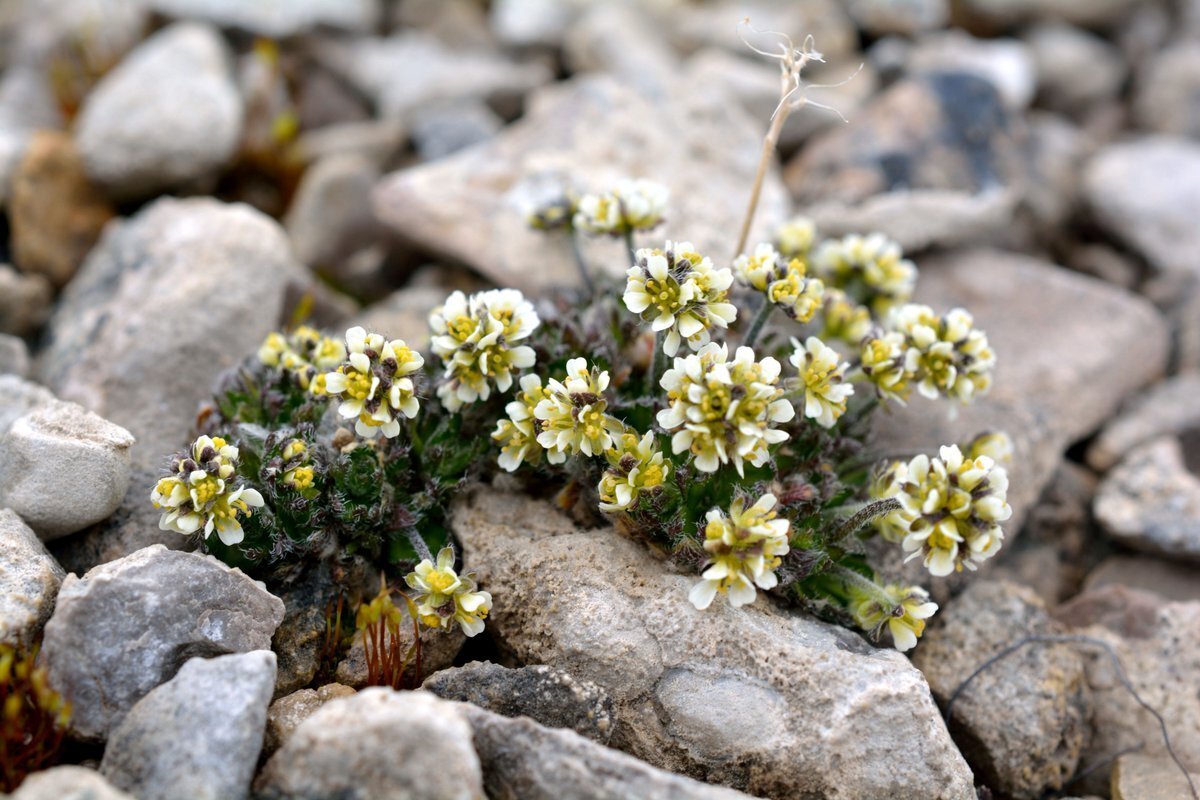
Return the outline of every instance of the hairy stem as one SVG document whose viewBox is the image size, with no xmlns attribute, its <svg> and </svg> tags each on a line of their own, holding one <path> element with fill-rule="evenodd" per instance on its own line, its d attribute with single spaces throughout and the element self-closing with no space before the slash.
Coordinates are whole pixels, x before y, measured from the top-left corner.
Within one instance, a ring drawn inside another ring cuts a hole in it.
<svg viewBox="0 0 1200 800">
<path fill-rule="evenodd" d="M 770 301 L 769 298 L 764 297 L 761 305 L 754 318 L 743 342 L 743 346 L 752 347 L 756 341 L 758 337 L 775 308 L 775 304 Z"/>
<path fill-rule="evenodd" d="M 416 528 L 405 528 L 404 532 L 410 543 L 420 559 L 434 562 L 434 558 L 427 544 L 416 530 Z"/>
<path fill-rule="evenodd" d="M 899 500 L 893 497 L 874 501 L 859 510 L 841 524 L 830 539 L 830 543 L 835 544 L 854 534 L 876 519 L 901 508 Z"/>
</svg>

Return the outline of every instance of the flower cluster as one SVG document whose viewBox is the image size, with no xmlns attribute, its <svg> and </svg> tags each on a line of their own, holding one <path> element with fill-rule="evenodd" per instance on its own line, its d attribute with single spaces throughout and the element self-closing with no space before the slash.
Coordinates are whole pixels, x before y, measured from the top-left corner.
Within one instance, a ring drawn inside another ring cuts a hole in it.
<svg viewBox="0 0 1200 800">
<path fill-rule="evenodd" d="M 164 510 L 159 522 L 159 528 L 189 535 L 202 529 L 206 539 L 215 529 L 222 543 L 230 546 L 242 541 L 244 533 L 238 517 L 251 515 L 250 508 L 263 506 L 264 500 L 258 491 L 243 484 L 236 476 L 239 455 L 238 448 L 228 444 L 224 439 L 201 436 L 192 444 L 190 451 L 175 458 L 171 470 L 172 474 L 159 480 L 152 491 L 151 500 L 155 508 Z"/>
<path fill-rule="evenodd" d="M 602 511 L 609 512 L 628 511 L 635 507 L 642 493 L 655 491 L 665 482 L 670 473 L 670 463 L 664 461 L 664 455 L 656 447 L 654 434 L 650 431 L 640 438 L 634 430 L 627 430 L 615 438 L 614 446 L 605 452 L 605 457 L 609 465 L 598 486 L 599 506 Z"/>
<path fill-rule="evenodd" d="M 484 620 L 492 607 L 492 597 L 487 591 L 478 591 L 473 572 L 459 576 L 454 569 L 455 556 L 452 547 L 445 547 L 437 554 L 436 565 L 428 559 L 423 559 L 405 579 L 408 586 L 418 593 L 414 599 L 421 623 L 431 628 L 448 629 L 457 623 L 467 637 L 472 637 L 483 631 Z"/>
<path fill-rule="evenodd" d="M 892 327 L 905 336 L 905 368 L 911 375 L 922 395 L 933 399 L 943 394 L 966 403 L 989 390 L 995 358 L 984 332 L 975 328 L 973 317 L 965 310 L 957 308 L 940 317 L 929 306 L 909 304 L 895 310 L 891 321 Z"/>
<path fill-rule="evenodd" d="M 310 462 L 308 447 L 301 439 L 293 439 L 284 446 L 281 456 L 283 462 L 281 470 L 283 483 L 299 491 L 305 491 L 312 487 L 315 475 L 313 467 Z"/>
<path fill-rule="evenodd" d="M 324 389 L 330 396 L 342 398 L 337 412 L 343 418 L 356 419 L 355 428 L 359 436 L 374 437 L 380 430 L 388 439 L 398 436 L 400 429 L 397 413 L 410 419 L 416 416 L 419 406 L 414 381 L 410 376 L 423 366 L 425 360 L 400 340 L 387 341 L 379 334 L 368 334 L 362 327 L 353 327 L 346 331 L 346 342 L 349 355 L 346 361 L 334 371 L 324 375 Z"/>
<path fill-rule="evenodd" d="M 742 283 L 764 294 L 767 301 L 779 306 L 790 318 L 802 323 L 809 322 L 821 307 L 825 286 L 820 280 L 808 277 L 804 261 L 796 257 L 789 259 L 784 256 L 770 244 L 763 243 L 758 245 L 752 255 L 742 255 L 734 263 L 735 274 Z"/>
<path fill-rule="evenodd" d="M 860 369 L 863 375 L 873 386 L 878 396 L 882 399 L 904 404 L 910 394 L 913 375 L 909 368 L 908 350 L 906 337 L 898 331 L 885 332 L 874 328 L 860 342 Z"/>
<path fill-rule="evenodd" d="M 821 333 L 823 339 L 840 341 L 856 347 L 872 330 L 873 322 L 870 310 L 854 301 L 843 290 L 826 288 L 824 294 L 823 312 L 824 316 L 824 327 Z"/>
<path fill-rule="evenodd" d="M 574 217 L 574 225 L 577 229 L 593 234 L 623 235 L 636 230 L 650 230 L 663 221 L 670 190 L 661 184 L 645 179 L 621 181 L 615 190 L 598 194 L 586 194 L 580 198 Z"/>
<path fill-rule="evenodd" d="M 941 447 L 939 457 L 931 458 L 923 454 L 914 457 L 909 463 L 892 466 L 892 495 L 900 502 L 902 513 L 893 523 L 902 522 L 904 532 L 902 546 L 911 559 L 921 556 L 925 565 L 934 576 L 945 576 L 964 567 L 973 570 L 980 563 L 990 558 L 1000 549 L 1004 536 L 1000 523 L 1008 519 L 1012 512 L 1006 500 L 1008 481 L 1006 471 L 987 456 L 965 458 L 957 445 Z"/>
<path fill-rule="evenodd" d="M 838 239 L 826 240 L 818 247 L 812 258 L 814 271 L 828 285 L 845 290 L 881 315 L 897 304 L 906 302 L 912 297 L 918 271 L 912 261 L 904 258 L 900 245 L 877 233 L 865 236 L 854 234 Z"/>
<path fill-rule="evenodd" d="M 801 383 L 804 389 L 804 413 L 806 417 L 813 419 L 822 427 L 829 428 L 845 413 L 848 398 L 853 394 L 853 386 L 845 381 L 845 374 L 849 364 L 840 361 L 839 353 L 816 337 L 809 337 L 803 345 L 793 339 L 794 351 L 789 361 L 798 369 Z"/>
<path fill-rule="evenodd" d="M 674 453 L 691 451 L 697 470 L 714 473 L 719 465 L 732 462 L 741 476 L 744 460 L 759 467 L 769 458 L 768 446 L 788 439 L 788 434 L 773 426 L 793 419 L 795 410 L 778 384 L 781 367 L 776 359 L 769 356 L 757 362 L 752 348 L 738 347 L 733 361 L 728 361 L 728 349 L 725 344 L 709 343 L 698 353 L 675 359 L 673 368 L 666 371 L 660 383 L 667 392 L 669 407 L 658 412 L 657 421 L 668 432 L 673 431 L 672 448 Z"/>
<path fill-rule="evenodd" d="M 515 399 L 506 405 L 507 418 L 499 420 L 491 438 L 502 446 L 498 462 L 505 471 L 514 472 L 524 463 L 537 464 L 541 459 L 543 449 L 537 441 L 537 421 L 534 413 L 537 405 L 547 396 L 540 377 L 532 373 L 520 378 L 520 389 Z"/>
<path fill-rule="evenodd" d="M 324 336 L 311 327 L 301 326 L 290 334 L 271 332 L 257 352 L 257 358 L 265 365 L 279 368 L 294 379 L 300 387 L 319 395 L 324 393 L 324 373 L 334 368 L 346 359 L 346 349 L 342 341 Z"/>
<path fill-rule="evenodd" d="M 778 227 L 776 231 L 776 246 L 778 250 L 787 259 L 797 258 L 807 260 L 817 239 L 817 231 L 814 221 L 805 217 L 795 217 Z"/>
<path fill-rule="evenodd" d="M 924 631 L 926 620 L 936 613 L 939 605 L 929 601 L 928 593 L 920 587 L 890 584 L 882 588 L 881 596 L 861 592 L 854 600 L 850 609 L 857 624 L 877 639 L 886 625 L 890 631 L 895 648 L 902 653 L 913 648 Z"/>
<path fill-rule="evenodd" d="M 517 343 L 527 339 L 540 324 L 537 313 L 520 292 L 512 289 L 498 289 L 476 293 L 468 297 L 457 290 L 429 316 L 433 334 L 432 349 L 444 362 L 444 380 L 437 390 L 442 403 L 449 411 L 457 411 L 464 405 L 489 398 L 493 384 L 501 392 L 507 391 L 513 385 L 513 371 L 534 366 L 535 354 L 531 347 Z"/>
<path fill-rule="evenodd" d="M 702 574 L 702 581 L 694 586 L 688 598 L 697 609 L 706 609 L 718 593 L 728 594 L 730 604 L 736 607 L 752 603 L 756 597 L 756 587 L 766 590 L 777 585 L 776 569 L 789 549 L 790 522 L 785 518 L 779 518 L 775 509 L 777 500 L 773 494 L 765 494 L 752 505 L 746 508 L 744 498 L 735 499 L 727 515 L 718 508 L 708 511 L 703 546 L 709 556 L 708 566 Z"/>
<path fill-rule="evenodd" d="M 682 341 L 686 340 L 691 350 L 698 350 L 710 341 L 710 330 L 715 327 L 725 328 L 736 319 L 737 309 L 726 299 L 734 277 L 728 269 L 716 269 L 708 258 L 698 253 L 690 242 L 668 242 L 663 249 L 642 249 L 637 251 L 634 265 L 628 271 L 623 300 L 628 309 L 650 323 L 655 332 L 666 331 L 662 349 L 669 357 L 676 354 Z"/>
<path fill-rule="evenodd" d="M 582 453 L 589 456 L 601 454 L 613 445 L 612 431 L 619 428 L 618 423 L 606 413 L 607 403 L 604 394 L 609 384 L 609 373 L 594 366 L 589 367 L 585 359 L 576 357 L 566 363 L 566 377 L 562 381 L 549 379 L 542 398 L 533 410 L 540 430 L 536 440 L 547 452 L 550 463 L 562 463 L 568 455 Z"/>
</svg>

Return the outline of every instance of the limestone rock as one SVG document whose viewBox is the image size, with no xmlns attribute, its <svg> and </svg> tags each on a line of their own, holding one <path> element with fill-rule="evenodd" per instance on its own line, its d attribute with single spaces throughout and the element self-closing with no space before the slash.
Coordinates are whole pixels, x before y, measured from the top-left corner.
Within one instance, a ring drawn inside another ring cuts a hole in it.
<svg viewBox="0 0 1200 800">
<path fill-rule="evenodd" d="M 612 698 L 614 727 L 611 744 L 658 767 L 765 796 L 948 798 L 973 798 L 972 778 L 946 731 L 924 681 L 901 654 L 868 646 L 858 635 L 803 616 L 779 611 L 766 599 L 737 610 L 723 604 L 699 613 L 686 600 L 695 576 L 671 575 L 644 547 L 607 530 L 583 531 L 545 502 L 481 488 L 463 498 L 452 513 L 451 526 L 464 548 L 464 559 L 495 598 L 488 628 L 504 649 L 527 663 L 548 663 L 605 689 Z M 889 755 L 921 741 L 922 758 L 897 760 Z"/>
<path fill-rule="evenodd" d="M 380 240 L 383 229 L 374 218 L 370 203 L 370 192 L 380 175 L 378 168 L 361 156 L 344 155 L 330 157 L 317 161 L 306 170 L 297 188 L 284 223 L 298 259 L 303 263 L 332 275 L 338 275 L 344 262 L 356 252 Z"/>
<path fill-rule="evenodd" d="M 28 347 L 23 339 L 4 333 L 0 333 L 0 375 L 14 375 L 19 378 L 23 378 L 28 375 L 30 367 L 30 359 Z"/>
<path fill-rule="evenodd" d="M 942 28 L 947 23 L 951 4 L 946 0 L 850 0 L 846 9 L 859 27 L 873 37 L 879 37 L 891 35 L 912 36 L 923 32 Z"/>
<path fill-rule="evenodd" d="M 50 797 L 56 800 L 136 800 L 132 796 L 114 787 L 101 775 L 95 770 L 73 765 L 63 765 L 29 775 L 9 800 L 45 800 Z"/>
<path fill-rule="evenodd" d="M 36 410 L 57 402 L 57 398 L 48 390 L 40 385 L 13 375 L 0 375 L 0 438 L 2 438 L 17 420 Z"/>
<path fill-rule="evenodd" d="M 70 730 L 77 737 L 93 741 L 103 740 L 135 703 L 159 685 L 172 678 L 188 658 L 269 649 L 271 637 L 283 616 L 283 604 L 254 580 L 208 556 L 170 551 L 158 544 L 92 570 L 82 577 L 68 576 L 61 589 L 55 612 L 46 626 L 42 654 L 49 671 L 50 682 L 72 698 L 74 709 Z"/>
<path fill-rule="evenodd" d="M 1114 555 L 1105 559 L 1087 574 L 1083 588 L 1088 591 L 1115 585 L 1125 586 L 1139 591 L 1155 593 L 1167 600 L 1176 601 L 1200 600 L 1200 570 L 1194 565 L 1145 556 Z"/>
<path fill-rule="evenodd" d="M 1133 449 L 1119 465 L 1111 471 L 1100 486 L 1095 503 L 1095 515 L 1105 531 L 1122 543 L 1135 549 L 1200 562 L 1200 477 L 1189 470 L 1178 439 L 1163 437 Z"/>
<path fill-rule="evenodd" d="M 964 16 L 977 20 L 981 23 L 1001 27 L 1008 27 L 1031 21 L 1061 21 L 1086 27 L 1101 27 L 1114 24 L 1119 21 L 1130 11 L 1138 6 L 1138 0 L 1093 0 L 1083 4 L 1070 0 L 962 0 L 961 11 Z"/>
<path fill-rule="evenodd" d="M 268 709 L 265 739 L 262 749 L 267 756 L 273 753 L 288 740 L 298 727 L 323 705 L 331 700 L 355 694 L 355 690 L 342 684 L 333 683 L 322 686 L 318 689 L 301 689 L 275 700 Z"/>
<path fill-rule="evenodd" d="M 472 746 L 472 730 L 460 709 L 425 692 L 398 692 L 376 687 L 327 703 L 306 720 L 268 762 L 255 783 L 256 797 L 268 800 L 324 800 L 331 797 L 364 798 L 404 798 L 408 800 L 480 800 L 484 797 L 479 759 Z"/>
<path fill-rule="evenodd" d="M 199 20 L 223 27 L 237 28 L 262 36 L 273 38 L 284 38 L 309 32 L 316 27 L 328 27 L 358 33 L 367 33 L 377 25 L 381 14 L 380 0 L 288 0 L 284 2 L 267 2 L 247 3 L 240 0 L 151 0 L 148 4 L 153 10 L 168 17 Z"/>
<path fill-rule="evenodd" d="M 1200 774 L 1194 773 L 1185 776 L 1169 757 L 1149 757 L 1135 753 L 1120 756 L 1113 770 L 1113 800 L 1168 800 L 1190 797 L 1194 788 L 1200 788 Z"/>
<path fill-rule="evenodd" d="M 8 509 L 0 509 L 0 643 L 24 646 L 28 647 L 34 643 L 54 609 L 56 598 L 65 573 L 34 533 L 17 514 Z"/>
<path fill-rule="evenodd" d="M 1172 376 L 1130 400 L 1113 419 L 1108 422 L 1088 449 L 1087 464 L 1100 471 L 1111 469 L 1133 448 L 1161 436 L 1179 436 L 1193 430 L 1200 430 L 1200 406 L 1194 401 L 1200 393 L 1200 372 L 1190 371 Z"/>
<path fill-rule="evenodd" d="M 595 5 L 568 29 L 564 42 L 564 60 L 572 73 L 605 72 L 644 96 L 658 99 L 666 96 L 679 68 L 677 55 L 636 4 L 607 3 Z"/>
<path fill-rule="evenodd" d="M 1037 91 L 1040 104 L 1052 110 L 1070 114 L 1078 114 L 1094 106 L 1117 98 L 1127 74 L 1127 67 L 1119 49 L 1106 40 L 1073 26 L 1062 23 L 1047 23 L 1034 27 L 1026 36 L 1037 72 Z"/>
<path fill-rule="evenodd" d="M 1137 80 L 1133 106 L 1134 114 L 1141 128 L 1161 133 L 1198 139 L 1200 135 L 1200 111 L 1196 104 L 1200 96 L 1200 55 L 1193 41 L 1185 41 L 1173 45 L 1154 55 Z"/>
<path fill-rule="evenodd" d="M 100 770 L 113 784 L 143 800 L 171 800 L 185 796 L 197 800 L 246 800 L 263 740 L 268 706 L 275 682 L 275 655 L 266 649 L 254 652 L 188 660 L 171 680 L 153 690 L 135 704 L 110 736 Z"/>
</svg>

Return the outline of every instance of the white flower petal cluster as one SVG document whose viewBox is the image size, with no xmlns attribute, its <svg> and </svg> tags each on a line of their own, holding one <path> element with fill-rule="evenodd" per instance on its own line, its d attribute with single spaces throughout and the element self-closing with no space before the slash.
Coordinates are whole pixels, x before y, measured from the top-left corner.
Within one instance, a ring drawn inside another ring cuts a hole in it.
<svg viewBox="0 0 1200 800">
<path fill-rule="evenodd" d="M 725 328 L 736 319 L 737 309 L 726 299 L 734 277 L 730 270 L 715 268 L 710 259 L 698 253 L 690 242 L 668 242 L 663 249 L 642 249 L 637 251 L 634 265 L 628 271 L 623 300 L 627 308 L 650 324 L 655 332 L 666 331 L 663 348 L 667 356 L 674 356 L 685 339 L 692 350 L 698 350 L 710 341 L 710 329 Z"/>
<path fill-rule="evenodd" d="M 200 436 L 192 445 L 188 453 L 178 457 L 173 462 L 172 475 L 159 480 L 152 491 L 151 500 L 155 508 L 164 509 L 159 524 L 159 528 L 189 535 L 202 529 L 205 538 L 215 531 L 224 545 L 236 545 L 245 538 L 239 518 L 251 516 L 251 508 L 263 507 L 265 501 L 258 491 L 245 485 L 236 475 L 239 453 L 238 449 L 219 437 Z"/>
<path fill-rule="evenodd" d="M 422 356 L 407 346 L 403 340 L 386 341 L 380 334 L 369 334 L 361 327 L 355 326 L 346 331 L 347 360 L 335 371 L 324 374 L 324 389 L 331 396 L 342 398 L 337 412 L 341 417 L 356 420 L 355 429 L 360 436 L 372 437 L 381 431 L 388 439 L 397 436 L 401 430 L 396 414 L 414 418 L 420 408 L 415 385 L 410 375 L 421 369 L 424 363 Z"/>
<path fill-rule="evenodd" d="M 820 337 L 824 340 L 838 340 L 857 347 L 871 331 L 874 323 L 868 308 L 856 302 L 840 289 L 825 287 L 823 304 L 824 324 Z"/>
<path fill-rule="evenodd" d="M 619 423 L 606 413 L 607 403 L 604 393 L 609 384 L 609 373 L 594 366 L 589 366 L 585 358 L 574 358 L 566 363 L 566 376 L 562 381 L 550 379 L 547 384 L 544 397 L 535 407 L 534 412 L 539 432 L 536 440 L 547 452 L 548 461 L 555 464 L 564 462 L 567 456 L 582 453 L 589 456 L 601 454 L 613 445 L 612 431 L 619 428 Z"/>
<path fill-rule="evenodd" d="M 323 378 L 324 373 L 335 368 L 346 359 L 346 347 L 340 340 L 321 335 L 319 331 L 307 326 L 300 326 L 289 334 L 274 332 L 269 334 L 257 353 L 258 359 L 265 365 L 278 368 L 289 374 L 300 387 L 318 395 L 325 393 Z"/>
<path fill-rule="evenodd" d="M 759 243 L 751 254 L 743 254 L 734 261 L 733 268 L 736 277 L 740 283 L 761 292 L 766 292 L 768 285 L 783 275 L 786 269 L 786 260 L 774 246 L 769 243 Z"/>
<path fill-rule="evenodd" d="M 438 553 L 435 564 L 428 559 L 422 560 L 406 578 L 407 585 L 418 593 L 414 599 L 421 623 L 428 627 L 445 630 L 457 623 L 467 637 L 473 637 L 484 630 L 484 621 L 492 607 L 492 597 L 487 591 L 477 591 L 474 573 L 459 576 L 454 569 L 455 556 L 452 548 L 446 546 Z"/>
<path fill-rule="evenodd" d="M 821 281 L 807 276 L 807 268 L 803 260 L 797 257 L 787 258 L 769 243 L 760 243 L 750 255 L 744 254 L 734 261 L 734 272 L 741 283 L 765 294 L 768 301 L 778 306 L 793 319 L 800 322 L 808 322 L 821 307 L 825 287 Z"/>
<path fill-rule="evenodd" d="M 509 472 L 515 472 L 523 463 L 536 464 L 541 460 L 543 448 L 537 441 L 538 425 L 535 415 L 536 406 L 547 396 L 539 375 L 527 374 L 520 379 L 520 389 L 515 399 L 506 405 L 507 418 L 499 420 L 491 438 L 500 444 L 501 450 L 498 460 L 499 466 Z"/>
<path fill-rule="evenodd" d="M 430 316 L 433 352 L 443 360 L 444 378 L 437 395 L 448 410 L 457 411 L 464 405 L 488 399 L 493 385 L 503 393 L 512 386 L 514 371 L 532 367 L 535 361 L 534 348 L 518 343 L 528 338 L 540 323 L 535 310 L 519 291 L 511 289 L 479 291 L 468 298 L 462 291 L 455 291 Z"/>
<path fill-rule="evenodd" d="M 907 530 L 901 545 L 911 559 L 921 556 L 924 564 L 934 576 L 945 576 L 964 567 L 973 570 L 980 563 L 990 558 L 1000 549 L 1004 536 L 1000 523 L 1010 518 L 1012 511 L 1006 500 L 1008 481 L 1006 471 L 987 457 L 965 458 L 957 446 L 942 446 L 938 457 L 932 459 L 922 453 L 898 468 L 895 477 L 898 488 L 894 496 L 900 501 Z"/>
<path fill-rule="evenodd" d="M 628 430 L 615 438 L 614 446 L 604 453 L 609 465 L 598 486 L 600 510 L 611 513 L 629 510 L 635 506 L 642 493 L 655 491 L 665 482 L 670 473 L 670 462 L 665 462 L 663 453 L 657 449 L 653 432 L 649 432 L 639 438 L 634 430 Z"/>
<path fill-rule="evenodd" d="M 796 258 L 807 260 L 817 239 L 817 229 L 815 224 L 811 219 L 804 217 L 796 217 L 781 225 L 776 231 L 776 243 L 779 251 L 787 259 Z"/>
<path fill-rule="evenodd" d="M 975 328 L 972 315 L 959 307 L 942 316 L 937 315 L 929 306 L 908 304 L 894 310 L 890 321 L 891 327 L 906 337 L 905 366 L 923 396 L 934 399 L 942 395 L 967 403 L 989 390 L 996 359 L 985 333 Z"/>
<path fill-rule="evenodd" d="M 860 368 L 863 375 L 873 386 L 880 399 L 904 404 L 911 392 L 910 382 L 913 376 L 908 369 L 907 340 L 903 334 L 897 331 L 886 332 L 876 329 L 861 340 L 860 347 Z"/>
<path fill-rule="evenodd" d="M 673 360 L 675 365 L 662 376 L 661 385 L 667 392 L 669 407 L 658 412 L 657 421 L 666 431 L 673 431 L 672 448 L 674 453 L 691 451 L 697 470 L 714 473 L 720 465 L 732 462 L 739 474 L 743 474 L 743 461 L 759 467 L 769 458 L 769 445 L 786 440 L 789 434 L 772 426 L 794 418 L 795 410 L 778 384 L 781 367 L 776 359 L 767 357 L 757 362 L 752 348 L 738 347 L 733 361 L 728 361 L 728 349 L 725 344 L 709 343 L 697 353 Z"/>
<path fill-rule="evenodd" d="M 670 190 L 662 184 L 646 179 L 620 181 L 615 190 L 598 194 L 587 194 L 580 198 L 574 217 L 575 228 L 591 234 L 621 235 L 631 231 L 652 229 L 663 221 Z"/>
<path fill-rule="evenodd" d="M 881 598 L 865 596 L 858 599 L 851 609 L 859 626 L 877 638 L 885 625 L 889 628 L 895 649 L 903 653 L 913 648 L 924 631 L 926 621 L 936 613 L 938 605 L 930 601 L 928 593 L 920 587 L 891 584 L 882 589 L 889 602 L 884 603 Z"/>
<path fill-rule="evenodd" d="M 844 380 L 849 364 L 840 361 L 838 352 L 822 342 L 819 338 L 812 336 L 803 345 L 793 339 L 794 351 L 789 361 L 798 369 L 805 396 L 804 415 L 814 420 L 822 427 L 831 428 L 845 412 L 847 401 L 854 391 L 853 386 Z"/>
<path fill-rule="evenodd" d="M 756 598 L 756 587 L 766 590 L 776 586 L 778 580 L 774 570 L 781 564 L 781 557 L 789 551 L 790 522 L 785 518 L 780 518 L 774 510 L 777 500 L 773 494 L 765 494 L 747 508 L 743 497 L 734 501 L 727 515 L 717 508 L 708 512 L 703 546 L 710 558 L 702 575 L 702 580 L 689 592 L 689 600 L 699 610 L 707 609 L 718 593 L 727 594 L 731 605 L 736 607 L 752 603 Z"/>
<path fill-rule="evenodd" d="M 912 261 L 905 259 L 899 245 L 882 234 L 876 233 L 865 236 L 854 234 L 838 239 L 826 240 L 818 247 L 813 257 L 814 272 L 830 286 L 846 290 L 881 315 L 897 304 L 906 302 L 912 297 L 918 272 Z"/>
</svg>

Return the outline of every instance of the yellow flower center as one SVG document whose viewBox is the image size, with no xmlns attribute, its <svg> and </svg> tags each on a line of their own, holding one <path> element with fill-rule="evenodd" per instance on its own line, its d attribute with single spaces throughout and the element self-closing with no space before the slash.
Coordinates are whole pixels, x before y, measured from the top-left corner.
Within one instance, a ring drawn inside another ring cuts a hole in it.
<svg viewBox="0 0 1200 800">
<path fill-rule="evenodd" d="M 680 289 L 679 285 L 673 278 L 668 278 L 661 281 L 653 279 L 646 280 L 646 292 L 652 299 L 652 303 L 660 313 L 671 313 L 678 309 L 679 305 Z"/>
<path fill-rule="evenodd" d="M 203 506 L 210 502 L 218 496 L 219 492 L 219 487 L 218 480 L 212 476 L 207 476 L 197 483 L 193 484 L 192 488 L 195 493 L 195 497 L 198 505 Z"/>
<path fill-rule="evenodd" d="M 445 594 L 458 578 L 451 570 L 433 570 L 426 578 L 426 582 L 435 594 Z"/>
<path fill-rule="evenodd" d="M 664 477 L 664 472 L 663 467 L 659 464 L 652 464 L 647 466 L 641 474 L 643 478 L 643 485 L 648 488 L 655 487 L 663 483 Z"/>
<path fill-rule="evenodd" d="M 460 341 L 465 341 L 474 331 L 476 327 L 476 321 L 471 317 L 467 315 L 461 315 L 447 323 L 447 328 L 451 336 Z"/>
<path fill-rule="evenodd" d="M 364 400 L 368 398 L 371 388 L 371 378 L 367 375 L 353 370 L 346 373 L 347 377 L 347 383 L 345 394 L 350 398 L 358 400 Z"/>
</svg>

